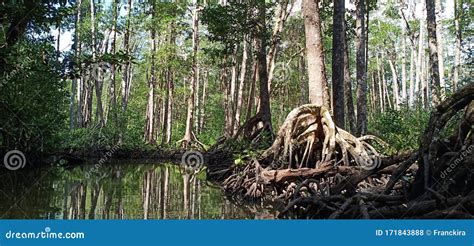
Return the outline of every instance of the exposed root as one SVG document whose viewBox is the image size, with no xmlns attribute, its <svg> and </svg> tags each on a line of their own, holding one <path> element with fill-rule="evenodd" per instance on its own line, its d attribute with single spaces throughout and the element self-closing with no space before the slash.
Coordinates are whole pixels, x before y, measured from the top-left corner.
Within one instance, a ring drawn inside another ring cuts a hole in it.
<svg viewBox="0 0 474 246">
<path fill-rule="evenodd" d="M 271 147 L 258 157 L 247 161 L 246 165 L 235 167 L 229 170 L 222 184 L 227 193 L 240 200 L 253 200 L 278 202 L 285 205 L 280 211 L 279 217 L 284 218 L 466 218 L 474 218 L 474 175 L 472 171 L 474 167 L 474 84 L 470 84 L 437 107 L 422 138 L 419 150 L 386 157 L 368 142 L 373 141 L 382 146 L 387 146 L 383 141 L 373 136 L 356 137 L 334 125 L 328 110 L 314 105 L 304 105 L 293 110 L 282 125 Z M 445 127 L 452 118 L 463 113 L 457 130 L 446 137 Z"/>
<path fill-rule="evenodd" d="M 266 186 L 273 187 L 269 196 L 280 195 L 288 188 L 280 189 L 298 180 L 312 178 L 322 178 L 334 175 L 341 171 L 342 167 L 353 167 L 346 168 L 345 172 L 358 172 L 362 170 L 370 170 L 379 167 L 384 157 L 366 141 L 377 141 L 384 145 L 386 143 L 373 136 L 367 136 L 358 138 L 340 128 L 336 127 L 328 110 L 323 107 L 308 104 L 297 108 L 290 112 L 279 131 L 273 144 L 257 159 L 250 160 L 243 169 L 235 169 L 233 174 L 226 179 L 223 184 L 226 190 L 248 199 L 262 198 L 266 192 Z M 324 183 L 333 182 L 334 176 L 324 181 Z"/>
</svg>

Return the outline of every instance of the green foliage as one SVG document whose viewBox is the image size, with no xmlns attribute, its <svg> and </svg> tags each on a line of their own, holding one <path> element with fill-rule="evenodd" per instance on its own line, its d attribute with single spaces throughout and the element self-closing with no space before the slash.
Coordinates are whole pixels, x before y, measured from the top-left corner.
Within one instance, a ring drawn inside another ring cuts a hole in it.
<svg viewBox="0 0 474 246">
<path fill-rule="evenodd" d="M 65 112 L 67 108 L 67 94 L 65 88 L 65 84 L 60 78 L 59 64 L 55 63 L 54 48 L 49 43 L 49 38 L 30 40 L 26 39 L 21 41 L 9 49 L 1 49 L 3 64 L 0 76 L 0 146 L 7 149 L 18 148 L 25 152 L 43 150 L 54 146 L 54 141 L 52 137 L 57 130 L 64 126 Z"/>
<path fill-rule="evenodd" d="M 419 148 L 419 140 L 427 125 L 429 118 L 429 112 L 421 108 L 415 109 L 402 108 L 400 111 L 390 109 L 382 113 L 375 113 L 369 120 L 369 133 L 379 137 L 385 141 L 396 150 L 411 150 Z"/>
</svg>

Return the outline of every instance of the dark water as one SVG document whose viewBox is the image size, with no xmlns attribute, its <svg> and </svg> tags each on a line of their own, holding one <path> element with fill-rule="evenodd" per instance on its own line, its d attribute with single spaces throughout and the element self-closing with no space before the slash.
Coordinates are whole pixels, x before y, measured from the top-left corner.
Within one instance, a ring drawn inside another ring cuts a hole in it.
<svg viewBox="0 0 474 246">
<path fill-rule="evenodd" d="M 227 200 L 220 189 L 213 187 L 206 182 L 204 173 L 194 174 L 185 173 L 178 165 L 166 164 L 151 164 L 118 163 L 105 165 L 97 169 L 92 165 L 84 165 L 68 169 L 61 167 L 57 167 L 28 170 L 24 169 L 16 171 L 4 172 L 0 173 L 0 219 L 152 219 L 252 219 L 259 216 L 246 209 L 239 207 Z"/>
</svg>

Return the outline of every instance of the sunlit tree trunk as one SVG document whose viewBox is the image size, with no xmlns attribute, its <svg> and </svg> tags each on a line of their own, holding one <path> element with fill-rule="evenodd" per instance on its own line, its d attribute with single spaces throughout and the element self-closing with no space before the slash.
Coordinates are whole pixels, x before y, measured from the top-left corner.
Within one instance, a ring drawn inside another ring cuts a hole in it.
<svg viewBox="0 0 474 246">
<path fill-rule="evenodd" d="M 192 74 L 190 83 L 189 87 L 190 89 L 188 99 L 187 117 L 186 122 L 186 127 L 184 136 L 182 142 L 184 147 L 188 147 L 193 138 L 192 133 L 193 135 L 193 121 L 195 105 L 195 95 L 197 80 L 199 79 L 198 70 L 198 65 L 197 54 L 199 47 L 199 13 L 200 9 L 197 5 L 193 12 L 193 19 L 192 48 Z"/>
<path fill-rule="evenodd" d="M 432 104 L 434 106 L 439 104 L 441 99 L 440 90 L 439 60 L 438 59 L 438 44 L 436 32 L 436 20 L 435 5 L 436 7 L 435 1 L 431 0 L 426 0 L 427 25 L 428 42 L 429 52 L 429 71 L 431 83 Z"/>
<path fill-rule="evenodd" d="M 392 82 L 393 98 L 394 102 L 393 100 L 394 109 L 399 110 L 400 102 L 399 91 L 398 78 L 397 73 L 394 62 L 393 60 L 397 60 L 394 58 L 389 58 L 388 60 L 392 75 Z"/>
<path fill-rule="evenodd" d="M 207 90 L 209 76 L 209 72 L 210 71 L 206 70 L 202 82 L 203 80 L 202 91 L 202 96 L 200 100 L 201 100 L 201 106 L 199 116 L 199 128 L 200 132 L 204 129 L 205 123 L 205 119 L 206 119 L 205 115 L 206 113 L 205 108 L 207 96 L 208 91 Z"/>
<path fill-rule="evenodd" d="M 329 106 L 329 98 L 326 97 L 327 84 L 324 60 L 324 55 L 321 31 L 321 23 L 318 6 L 320 1 L 318 0 L 303 0 L 302 3 L 303 12 L 305 28 L 306 46 L 308 69 L 309 102 L 313 104 Z"/>
<path fill-rule="evenodd" d="M 420 22 L 419 39 L 418 48 L 418 52 L 416 66 L 416 70 L 415 91 L 415 97 L 419 96 L 424 93 L 421 89 L 421 81 L 423 80 L 422 71 L 424 52 L 424 28 L 425 28 L 423 19 L 421 19 Z"/>
<path fill-rule="evenodd" d="M 412 107 L 414 102 L 414 98 L 415 82 L 415 65 L 416 61 L 415 54 L 415 48 L 413 43 L 410 48 L 411 57 L 410 58 L 410 68 L 409 79 L 410 83 L 409 90 L 409 106 Z"/>
<path fill-rule="evenodd" d="M 379 99 L 380 107 L 380 111 L 383 112 L 385 111 L 385 105 L 383 89 L 383 82 L 380 69 L 380 63 L 378 53 L 376 56 L 377 71 L 378 87 Z"/>
</svg>

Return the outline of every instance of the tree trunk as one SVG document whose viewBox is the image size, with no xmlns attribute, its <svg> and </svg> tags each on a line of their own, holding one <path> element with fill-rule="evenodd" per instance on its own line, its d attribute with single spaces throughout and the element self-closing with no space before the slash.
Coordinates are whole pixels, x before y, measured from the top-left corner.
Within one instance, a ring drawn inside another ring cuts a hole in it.
<svg viewBox="0 0 474 246">
<path fill-rule="evenodd" d="M 430 67 L 429 65 L 431 84 L 432 103 L 434 107 L 440 103 L 440 79 L 439 70 L 438 49 L 438 45 L 436 33 L 437 24 L 436 23 L 435 2 L 432 0 L 426 0 L 427 24 L 427 28 L 429 47 L 429 59 Z"/>
<path fill-rule="evenodd" d="M 299 75 L 299 77 L 298 75 L 300 89 L 299 104 L 300 105 L 307 104 L 308 102 L 308 96 L 307 87 L 308 85 L 306 81 L 306 69 L 305 56 L 306 56 L 304 52 L 303 51 L 299 57 L 298 67 Z"/>
<path fill-rule="evenodd" d="M 164 131 L 162 142 L 168 145 L 171 141 L 172 135 L 172 119 L 173 101 L 174 79 L 174 74 L 173 69 L 169 64 L 166 71 L 166 92 L 165 103 L 166 105 L 164 114 L 165 114 L 164 126 L 163 133 Z M 175 24 L 173 21 L 169 27 L 169 44 L 172 48 L 175 44 Z M 169 59 L 174 59 L 176 53 L 174 49 Z"/>
<path fill-rule="evenodd" d="M 407 76 L 406 67 L 406 25 L 402 24 L 402 34 L 401 38 L 402 48 L 401 46 L 402 51 L 401 52 L 402 58 L 401 71 L 402 69 L 401 80 L 402 87 L 401 94 L 401 102 L 402 100 L 404 102 L 407 98 L 407 84 L 406 80 Z"/>
<path fill-rule="evenodd" d="M 227 102 L 226 109 L 225 133 L 226 137 L 232 137 L 233 135 L 234 128 L 235 104 L 236 99 L 235 98 L 237 74 L 237 60 L 238 46 L 235 46 L 234 49 L 232 56 L 231 80 L 229 86 Z"/>
<path fill-rule="evenodd" d="M 443 55 L 444 57 L 443 41 L 443 37 L 442 18 L 441 20 L 442 14 L 442 10 L 441 1 L 439 0 L 435 0 L 435 6 L 436 28 L 437 47 L 438 57 L 439 74 L 440 90 L 440 100 L 444 100 L 445 94 L 445 88 L 444 67 L 444 60 Z"/>
<path fill-rule="evenodd" d="M 79 29 L 80 19 L 80 11 L 82 3 L 82 1 L 78 0 L 76 4 L 77 4 L 77 13 L 75 16 L 74 39 L 74 43 L 73 47 L 74 53 L 74 69 L 80 68 L 79 60 L 80 42 L 80 37 L 78 29 Z M 76 108 L 75 104 L 76 100 L 77 84 L 77 76 L 78 75 L 74 74 L 71 85 L 70 110 L 69 108 L 70 128 L 70 129 L 74 129 L 76 127 L 77 123 L 77 118 L 75 112 Z"/>
<path fill-rule="evenodd" d="M 131 79 L 130 76 L 131 63 L 129 57 L 128 59 L 125 63 L 122 68 L 122 80 L 121 84 L 122 102 L 122 111 L 126 111 L 128 104 L 128 93 Z M 123 43 L 125 53 L 129 56 L 131 55 L 130 48 L 130 32 L 132 5 L 132 0 L 128 0 L 127 9 L 127 13 L 126 28 L 124 36 L 124 45 Z"/>
<path fill-rule="evenodd" d="M 455 26 L 455 34 L 456 38 L 455 51 L 454 72 L 453 77 L 453 81 L 452 86 L 454 92 L 455 90 L 456 92 L 459 81 L 461 65 L 461 44 L 462 40 L 461 29 L 460 21 L 462 17 L 462 8 L 463 0 L 454 0 L 454 10 L 455 20 L 454 18 Z"/>
<path fill-rule="evenodd" d="M 413 107 L 414 99 L 415 81 L 415 77 L 414 79 L 415 73 L 415 49 L 414 45 L 411 45 L 410 50 L 411 55 L 410 60 L 410 68 L 409 79 L 410 83 L 409 90 L 409 106 L 412 107 Z"/>
<path fill-rule="evenodd" d="M 340 127 L 344 127 L 345 119 L 345 107 L 344 88 L 345 82 L 344 72 L 345 41 L 346 43 L 345 34 L 345 0 L 334 0 L 333 30 L 332 59 L 332 77 L 333 107 L 334 121 L 336 125 Z"/>
<path fill-rule="evenodd" d="M 243 51 L 241 67 L 239 86 L 237 98 L 237 104 L 235 110 L 235 112 L 234 127 L 232 136 L 236 134 L 239 128 L 240 124 L 240 117 L 242 106 L 243 97 L 243 93 L 245 82 L 246 72 L 247 56 L 247 41 L 245 37 L 244 36 L 243 43 Z"/>
<path fill-rule="evenodd" d="M 379 98 L 380 108 L 381 113 L 385 111 L 384 105 L 385 106 L 383 89 L 382 83 L 383 85 L 383 82 L 380 69 L 380 64 L 378 54 L 376 56 L 377 71 L 378 87 Z"/>
<path fill-rule="evenodd" d="M 207 90 L 209 75 L 209 71 L 206 71 L 205 76 L 203 80 L 203 89 L 201 102 L 200 117 L 199 122 L 199 126 L 200 130 L 204 129 L 205 121 L 205 110 Z"/>
<path fill-rule="evenodd" d="M 151 143 L 155 143 L 155 101 L 156 76 L 155 71 L 155 64 L 156 42 L 156 35 L 155 31 L 154 26 L 150 29 L 151 39 L 151 66 L 150 77 L 148 81 L 148 100 L 146 112 L 146 122 L 145 133 L 144 137 L 147 142 Z M 155 18 L 155 7 L 153 3 L 152 10 L 152 20 L 156 19 Z"/>
<path fill-rule="evenodd" d="M 252 114 L 252 110 L 254 106 L 255 102 L 255 95 L 256 85 L 258 70 L 258 64 L 255 56 L 253 59 L 252 72 L 253 76 L 252 76 L 250 88 L 247 105 L 246 120 L 247 121 L 249 120 Z"/>
<path fill-rule="evenodd" d="M 259 87 L 259 112 L 263 126 L 264 131 L 273 132 L 271 120 L 270 98 L 268 86 L 268 78 L 266 56 L 266 46 L 265 48 L 266 40 L 266 7 L 264 1 L 258 1 L 257 5 L 258 9 L 258 14 L 257 33 L 255 49 L 258 63 Z"/>
<path fill-rule="evenodd" d="M 356 5 L 356 49 L 357 54 L 356 58 L 357 82 L 358 85 L 357 90 L 357 135 L 361 136 L 366 134 L 367 130 L 367 83 L 365 51 L 366 46 L 365 44 L 366 40 L 365 38 L 366 34 L 365 15 L 366 8 L 365 4 L 365 0 L 358 0 Z"/>
<path fill-rule="evenodd" d="M 394 62 L 393 63 L 392 59 L 388 59 L 392 75 L 392 83 L 393 97 L 394 101 L 393 104 L 395 109 L 398 110 L 399 110 L 400 101 L 399 92 L 398 80 L 397 73 Z M 395 58 L 394 60 L 396 60 Z"/>
<path fill-rule="evenodd" d="M 291 11 L 292 10 L 288 11 L 289 0 L 283 0 L 278 4 L 277 17 L 274 26 L 271 42 L 267 57 L 268 83 L 269 83 L 268 87 L 271 92 L 271 85 L 273 80 L 273 76 L 275 67 L 275 62 L 277 55 L 278 50 L 278 46 L 280 42 L 280 35 L 283 30 L 284 25 Z"/>
<path fill-rule="evenodd" d="M 416 71 L 415 92 L 415 97 L 420 95 L 423 93 L 421 89 L 421 81 L 423 80 L 422 69 L 423 65 L 424 49 L 424 21 L 420 19 L 420 32 L 419 36 L 418 53 L 416 67 Z"/>
<path fill-rule="evenodd" d="M 110 100 L 108 112 L 112 112 L 112 115 L 113 121 L 116 125 L 118 120 L 117 115 L 117 104 L 116 81 L 116 70 L 117 66 L 115 62 L 112 62 L 111 67 L 111 79 L 109 91 L 109 100 Z M 116 48 L 117 30 L 117 26 L 118 12 L 120 0 L 114 0 L 113 7 L 113 37 L 111 47 L 112 45 L 112 55 L 116 55 Z"/>
<path fill-rule="evenodd" d="M 344 95 L 346 102 L 346 115 L 348 128 L 353 135 L 357 130 L 356 129 L 356 122 L 355 109 L 354 109 L 352 85 L 350 73 L 350 67 L 348 43 L 348 38 L 346 37 L 344 44 Z"/>
<path fill-rule="evenodd" d="M 90 0 L 91 16 L 91 23 L 92 45 L 92 61 L 93 59 L 92 78 L 95 86 L 96 98 L 96 116 L 99 126 L 102 127 L 104 126 L 104 117 L 102 101 L 102 86 L 103 84 L 101 80 L 102 66 L 97 60 L 97 49 L 96 28 L 95 5 L 94 0 Z"/>
<path fill-rule="evenodd" d="M 324 55 L 321 31 L 321 23 L 318 6 L 320 1 L 318 0 L 303 0 L 302 4 L 305 28 L 306 46 L 308 69 L 309 102 L 321 106 L 329 106 L 329 98 L 326 98 L 327 83 L 324 59 Z"/>
<path fill-rule="evenodd" d="M 189 84 L 190 90 L 188 100 L 187 116 L 185 133 L 182 142 L 184 147 L 189 147 L 190 142 L 192 141 L 193 127 L 193 122 L 195 102 L 195 93 L 197 80 L 199 79 L 198 74 L 198 67 L 197 54 L 199 47 L 199 13 L 200 9 L 197 5 L 193 12 L 193 22 L 192 45 L 192 51 L 193 49 L 192 58 L 192 73 L 190 85 Z"/>
</svg>

